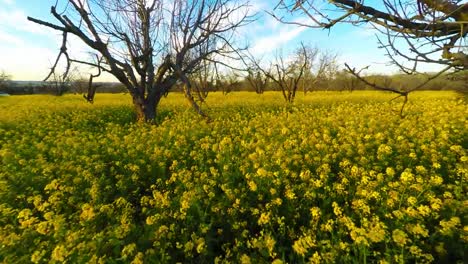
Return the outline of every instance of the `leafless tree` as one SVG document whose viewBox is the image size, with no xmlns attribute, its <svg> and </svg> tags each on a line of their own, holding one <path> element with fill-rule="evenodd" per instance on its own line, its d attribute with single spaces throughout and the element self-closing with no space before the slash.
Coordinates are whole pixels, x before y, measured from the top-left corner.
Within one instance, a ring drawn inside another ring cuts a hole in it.
<svg viewBox="0 0 468 264">
<path fill-rule="evenodd" d="M 328 89 L 328 83 L 336 73 L 338 71 L 337 58 L 337 54 L 333 52 L 329 51 L 321 51 L 316 47 L 306 47 L 308 55 L 308 64 L 306 69 L 310 69 L 304 73 L 304 77 L 301 82 L 302 89 L 305 94 L 312 89 L 316 87 L 320 89 Z"/>
<path fill-rule="evenodd" d="M 88 96 L 90 93 L 89 87 L 89 83 L 82 75 L 77 67 L 71 67 L 66 75 L 60 73 L 55 71 L 50 74 L 47 78 L 42 87 L 45 92 L 53 94 L 57 96 L 61 96 L 68 92 L 78 92 L 84 94 L 87 90 L 88 94 L 83 95 L 88 101 L 92 103 L 92 100 L 88 100 Z M 92 85 L 95 91 L 96 85 Z"/>
<path fill-rule="evenodd" d="M 412 1 L 390 0 L 377 1 L 335 0 L 331 1 L 313 0 L 280 0 L 275 10 L 282 10 L 293 16 L 304 15 L 309 18 L 309 22 L 305 23 L 294 20 L 290 20 L 287 16 L 273 15 L 282 22 L 292 24 L 314 28 L 323 28 L 328 29 L 340 23 L 350 23 L 356 25 L 367 23 L 372 25 L 385 36 L 386 40 L 379 39 L 380 43 L 394 63 L 405 72 L 414 72 L 419 62 L 440 64 L 458 70 L 468 70 L 468 52 L 466 42 L 466 37 L 468 30 L 468 2 L 457 0 L 418 0 Z M 398 57 L 403 58 L 413 63 L 411 67 L 402 64 Z"/>
<path fill-rule="evenodd" d="M 430 81 L 449 71 L 468 71 L 468 47 L 466 43 L 466 36 L 468 32 L 468 2 L 457 0 L 417 0 L 413 1 L 387 0 L 380 1 L 350 0 L 315 1 L 311 0 L 281 0 L 275 8 L 280 13 L 286 11 L 286 16 L 274 12 L 270 13 L 281 22 L 305 27 L 329 29 L 340 23 L 349 23 L 356 25 L 370 23 L 378 33 L 378 41 L 391 61 L 395 65 L 403 72 L 410 74 L 418 73 L 418 66 L 422 63 L 444 65 L 443 69 L 435 75 L 428 75 L 426 81 L 419 85 L 405 89 L 400 89 L 387 85 L 378 85 L 367 80 L 359 74 L 360 70 L 353 68 L 346 64 L 346 69 L 359 80 L 376 89 L 395 93 L 405 99 L 399 114 L 403 117 L 403 110 L 408 98 L 409 93 L 423 87 Z M 300 20 L 293 20 L 287 17 L 289 15 L 295 16 L 299 15 L 308 17 L 308 22 L 304 23 Z"/>
<path fill-rule="evenodd" d="M 361 89 L 360 88 L 362 82 L 353 75 L 347 70 L 340 70 L 342 71 L 337 71 L 334 77 L 334 82 L 333 82 L 337 87 L 334 88 L 338 88 L 341 90 L 346 90 L 350 92 L 352 92 L 357 89 Z"/>
<path fill-rule="evenodd" d="M 259 67 L 252 66 L 247 69 L 247 74 L 246 79 L 250 85 L 257 94 L 263 94 L 265 90 L 266 86 L 268 82 L 268 78 L 262 71 L 257 68 Z"/>
<path fill-rule="evenodd" d="M 250 59 L 262 73 L 269 79 L 279 87 L 285 100 L 291 104 L 294 100 L 301 81 L 304 76 L 305 72 L 310 71 L 310 57 L 311 55 L 307 47 L 302 42 L 300 46 L 289 59 L 285 57 L 282 52 L 277 52 L 274 60 L 270 65 L 268 69 L 264 69 L 256 59 Z"/>
<path fill-rule="evenodd" d="M 72 78 L 70 74 L 64 75 L 56 73 L 53 73 L 48 79 L 47 86 L 48 90 L 57 96 L 61 96 L 63 95 L 70 90 L 71 85 L 72 81 Z"/>
<path fill-rule="evenodd" d="M 319 49 L 316 47 L 305 46 L 303 51 L 301 52 L 307 52 L 308 56 L 308 60 L 305 62 L 307 63 L 305 67 L 306 69 L 303 75 L 303 76 L 299 82 L 300 90 L 301 88 L 305 96 L 306 95 L 308 91 L 312 89 L 317 83 L 318 78 L 315 78 L 319 75 L 318 73 L 315 77 L 313 71 L 313 67 L 316 63 L 317 58 L 319 55 Z"/>
<path fill-rule="evenodd" d="M 30 17 L 28 20 L 61 32 L 63 36 L 62 45 L 54 65 L 51 70 L 51 74 L 55 72 L 59 61 L 64 56 L 66 60 L 65 76 L 72 62 L 94 67 L 101 71 L 108 72 L 124 85 L 132 97 L 138 120 L 153 122 L 156 116 L 156 109 L 162 97 L 170 91 L 177 82 L 184 82 L 187 98 L 192 99 L 188 75 L 198 70 L 203 60 L 221 64 L 226 58 L 235 59 L 240 50 L 234 45 L 235 30 L 253 20 L 249 10 L 248 0 L 176 0 L 172 1 L 148 0 L 58 0 L 56 5 L 51 7 L 51 13 L 56 20 L 56 24 Z M 70 35 L 78 39 L 89 47 L 96 55 L 88 60 L 73 58 L 68 51 L 67 39 Z"/>
<path fill-rule="evenodd" d="M 227 95 L 228 94 L 237 88 L 241 85 L 241 82 L 240 77 L 236 70 L 229 70 L 231 71 L 226 71 L 222 73 L 221 72 L 217 74 L 216 81 L 215 79 L 217 89 L 222 91 L 223 95 Z"/>
<path fill-rule="evenodd" d="M 11 75 L 10 75 L 6 72 L 3 70 L 1 71 L 0 72 L 0 88 L 4 88 L 11 79 Z"/>
<path fill-rule="evenodd" d="M 441 76 L 445 71 L 441 71 L 435 74 L 426 74 L 426 80 L 415 86 L 410 88 L 405 89 L 397 88 L 393 86 L 390 78 L 384 79 L 384 84 L 379 84 L 375 82 L 370 81 L 363 77 L 360 73 L 362 69 L 358 71 L 354 68 L 352 68 L 347 64 L 345 62 L 346 69 L 354 76 L 360 81 L 369 86 L 373 88 L 378 90 L 392 92 L 399 95 L 392 100 L 402 97 L 403 99 L 403 103 L 399 112 L 400 117 L 404 118 L 404 110 L 405 106 L 408 101 L 408 95 L 412 92 L 419 89 L 424 86 L 431 81 Z"/>
<path fill-rule="evenodd" d="M 214 84 L 218 73 L 214 63 L 207 61 L 203 61 L 200 66 L 198 71 L 196 71 L 189 75 L 189 79 L 197 95 L 198 101 L 204 102 L 208 95 L 210 91 L 214 91 Z"/>
</svg>

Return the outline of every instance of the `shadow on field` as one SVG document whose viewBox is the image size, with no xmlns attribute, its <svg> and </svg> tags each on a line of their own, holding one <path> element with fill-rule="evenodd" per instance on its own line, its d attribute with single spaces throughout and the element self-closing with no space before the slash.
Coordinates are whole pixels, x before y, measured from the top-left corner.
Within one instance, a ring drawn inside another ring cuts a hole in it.
<svg viewBox="0 0 468 264">
<path fill-rule="evenodd" d="M 76 117 L 80 117 L 77 123 L 69 124 L 74 127 L 78 127 L 85 128 L 92 130 L 101 130 L 105 126 L 111 124 L 119 125 L 124 126 L 132 124 L 137 123 L 136 114 L 132 106 L 108 106 L 100 109 L 99 110 L 95 109 L 88 110 L 81 113 L 61 113 L 64 115 L 70 115 L 71 118 Z M 174 118 L 176 113 L 174 111 L 167 109 L 162 109 L 158 111 L 157 116 L 155 121 L 157 125 L 161 123 L 165 120 Z"/>
</svg>

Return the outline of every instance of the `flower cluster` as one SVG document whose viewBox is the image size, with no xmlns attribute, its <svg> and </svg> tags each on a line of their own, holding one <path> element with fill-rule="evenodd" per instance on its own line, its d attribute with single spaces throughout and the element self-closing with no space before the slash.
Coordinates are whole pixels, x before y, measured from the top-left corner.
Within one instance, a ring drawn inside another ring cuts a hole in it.
<svg viewBox="0 0 468 264">
<path fill-rule="evenodd" d="M 468 241 L 467 204 L 468 157 L 466 149 L 468 134 L 468 106 L 455 100 L 455 95 L 447 92 L 420 92 L 410 99 L 407 116 L 402 120 L 395 112 L 399 106 L 388 94 L 375 92 L 329 93 L 322 92 L 297 98 L 295 105 L 284 105 L 279 94 L 266 92 L 263 96 L 247 93 L 209 95 L 207 112 L 214 118 L 211 123 L 204 122 L 189 109 L 181 95 L 169 95 L 159 108 L 158 126 L 132 123 L 132 108 L 126 95 L 99 95 L 94 106 L 88 105 L 77 96 L 69 95 L 60 98 L 48 96 L 14 96 L 0 99 L 0 258 L 4 263 L 91 262 L 173 263 L 178 262 L 292 263 L 405 262 L 462 262 Z"/>
</svg>

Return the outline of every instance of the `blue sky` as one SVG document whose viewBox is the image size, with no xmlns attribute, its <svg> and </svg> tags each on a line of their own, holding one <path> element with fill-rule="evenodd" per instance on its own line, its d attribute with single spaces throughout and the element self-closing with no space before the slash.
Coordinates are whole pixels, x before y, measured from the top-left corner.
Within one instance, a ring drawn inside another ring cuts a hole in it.
<svg viewBox="0 0 468 264">
<path fill-rule="evenodd" d="M 342 66 L 346 62 L 357 68 L 372 65 L 371 71 L 375 73 L 391 73 L 396 72 L 396 68 L 388 65 L 383 50 L 377 48 L 376 39 L 374 35 L 375 31 L 368 27 L 358 27 L 342 24 L 329 30 L 303 28 L 292 25 L 281 24 L 272 17 L 262 11 L 271 9 L 278 0 L 260 0 L 252 1 L 254 8 L 259 11 L 260 19 L 241 31 L 250 44 L 252 53 L 267 60 L 279 49 L 286 53 L 295 48 L 302 42 L 318 47 L 322 50 L 330 50 L 339 54 L 339 62 Z M 12 76 L 14 80 L 42 80 L 47 74 L 48 70 L 55 58 L 61 42 L 61 36 L 58 32 L 27 21 L 26 17 L 30 16 L 53 22 L 54 20 L 50 14 L 50 8 L 57 0 L 0 0 L 0 58 L 0 70 L 4 70 Z M 71 50 L 72 54 L 77 54 L 86 48 L 77 41 L 73 41 Z M 108 76 L 102 78 L 102 81 L 113 80 Z"/>
</svg>

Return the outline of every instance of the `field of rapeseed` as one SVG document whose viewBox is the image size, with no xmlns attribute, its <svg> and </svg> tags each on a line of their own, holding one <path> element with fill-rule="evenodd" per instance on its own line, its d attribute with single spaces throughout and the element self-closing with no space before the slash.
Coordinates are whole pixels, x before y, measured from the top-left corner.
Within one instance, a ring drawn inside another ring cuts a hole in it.
<svg viewBox="0 0 468 264">
<path fill-rule="evenodd" d="M 194 114 L 181 95 L 171 95 L 163 101 L 159 111 L 159 126 L 134 124 L 129 95 L 97 95 L 95 105 L 88 105 L 78 96 L 16 96 L 0 98 L 0 262 L 5 263 L 176 263 L 303 263 L 405 263 L 410 262 L 467 263 L 468 201 L 467 197 L 468 163 L 468 106 L 451 93 L 422 92 L 411 95 L 404 120 L 398 116 L 399 101 L 390 101 L 392 95 L 374 92 L 349 93 L 311 93 L 291 105 L 284 104 L 279 94 L 269 93 L 262 95 L 243 93 L 209 95 L 207 111 L 214 121 L 207 123 Z"/>
</svg>

